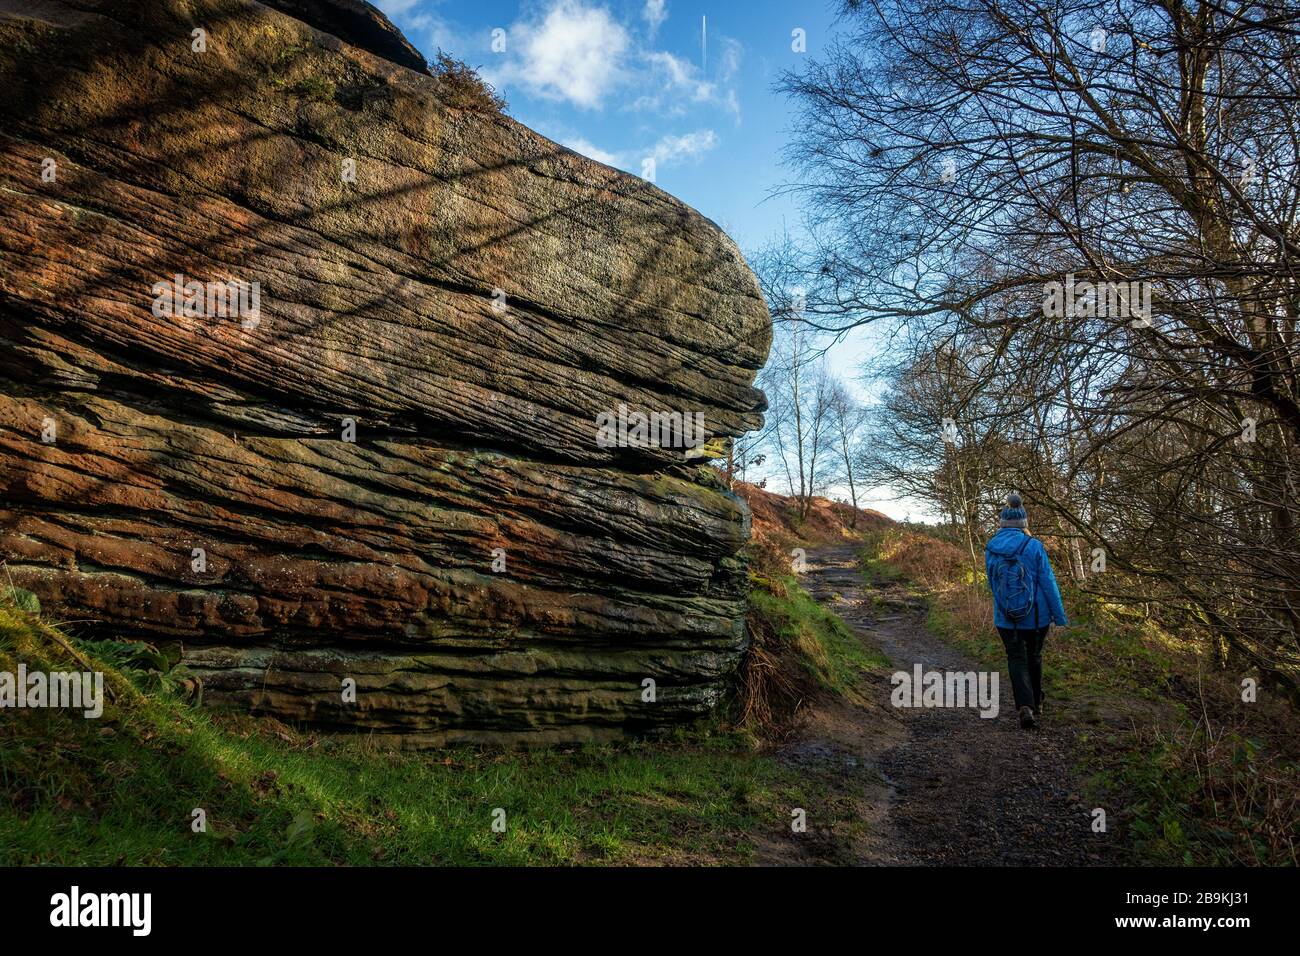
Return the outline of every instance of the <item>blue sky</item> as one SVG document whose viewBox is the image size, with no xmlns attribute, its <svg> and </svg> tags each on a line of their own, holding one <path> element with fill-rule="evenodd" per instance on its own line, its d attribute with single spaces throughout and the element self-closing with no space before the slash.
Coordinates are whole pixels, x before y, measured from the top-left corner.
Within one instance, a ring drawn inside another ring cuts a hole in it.
<svg viewBox="0 0 1300 956">
<path fill-rule="evenodd" d="M 790 174 L 780 166 L 780 148 L 795 117 L 785 99 L 771 89 L 782 70 L 797 68 L 804 57 L 818 54 L 834 15 L 829 2 L 692 2 L 680 0 L 376 0 L 427 58 L 441 49 L 475 68 L 506 97 L 512 117 L 570 148 L 641 176 L 652 158 L 654 182 L 723 226 L 746 251 L 762 245 L 788 221 L 793 229 L 800 219 L 791 199 L 768 199 L 770 191 Z M 805 54 L 793 51 L 795 29 L 805 31 Z"/>
</svg>

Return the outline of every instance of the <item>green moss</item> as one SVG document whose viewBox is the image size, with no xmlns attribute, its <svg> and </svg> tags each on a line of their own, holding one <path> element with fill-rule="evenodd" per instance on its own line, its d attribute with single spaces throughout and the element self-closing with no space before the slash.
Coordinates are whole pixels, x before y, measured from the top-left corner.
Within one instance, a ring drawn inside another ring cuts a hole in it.
<svg viewBox="0 0 1300 956">
<path fill-rule="evenodd" d="M 38 597 L 32 592 L 10 585 L 5 588 L 3 596 L 5 602 L 13 605 L 19 610 L 37 615 L 41 614 L 41 606 Z"/>
<path fill-rule="evenodd" d="M 309 76 L 292 84 L 288 89 L 295 95 L 320 102 L 329 102 L 334 99 L 336 88 L 334 81 L 318 76 Z"/>
</svg>

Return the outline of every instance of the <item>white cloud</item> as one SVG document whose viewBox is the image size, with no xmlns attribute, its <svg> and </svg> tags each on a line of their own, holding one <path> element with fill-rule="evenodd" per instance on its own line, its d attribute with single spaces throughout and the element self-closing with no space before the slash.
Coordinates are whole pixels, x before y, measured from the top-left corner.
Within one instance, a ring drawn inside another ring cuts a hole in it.
<svg viewBox="0 0 1300 956">
<path fill-rule="evenodd" d="M 695 66 L 665 51 L 657 51 L 646 55 L 647 61 L 664 73 L 672 86 L 689 86 L 697 84 L 693 76 L 695 70 Z"/>
<path fill-rule="evenodd" d="M 725 37 L 713 38 L 708 75 L 690 58 L 655 48 L 644 33 L 635 34 L 597 0 L 540 0 L 542 6 L 529 8 L 531 12 L 508 28 L 508 41 L 505 54 L 492 57 L 479 69 L 485 80 L 504 93 L 512 88 L 542 99 L 571 104 L 582 109 L 599 109 L 612 99 L 625 108 L 681 118 L 697 107 L 714 107 L 740 119 L 740 106 L 735 83 L 740 67 L 743 47 L 738 41 Z M 652 34 L 669 17 L 666 0 L 641 0 L 640 11 Z M 413 0 L 387 0 L 391 3 L 406 4 Z"/>
<path fill-rule="evenodd" d="M 541 19 L 511 26 L 508 48 L 510 58 L 502 68 L 490 72 L 488 78 L 500 87 L 517 83 L 542 98 L 567 101 L 584 108 L 598 108 L 607 95 L 623 78 L 622 62 L 629 45 L 628 33 L 605 8 L 588 5 L 581 0 L 554 0 Z"/>
<path fill-rule="evenodd" d="M 554 138 L 569 149 L 610 166 L 632 172 L 639 172 L 645 160 L 653 159 L 657 169 L 697 159 L 717 146 L 720 140 L 712 129 L 701 129 L 684 135 L 665 135 L 648 147 L 618 152 L 613 152 L 600 148 L 584 137 L 577 135 L 561 135 Z"/>
<path fill-rule="evenodd" d="M 646 0 L 641 14 L 649 26 L 649 32 L 652 37 L 668 16 L 666 5 L 666 0 Z"/>
<path fill-rule="evenodd" d="M 457 35 L 448 22 L 437 15 L 420 6 L 426 0 L 374 0 L 376 6 L 394 22 L 408 39 L 427 57 L 432 58 L 440 50 L 446 51 L 463 47 L 462 38 Z"/>
<path fill-rule="evenodd" d="M 649 155 L 654 158 L 657 166 L 695 158 L 715 148 L 719 140 L 712 129 L 704 129 L 680 136 L 668 135 L 661 138 L 650 151 Z"/>
<path fill-rule="evenodd" d="M 432 58 L 438 50 L 445 51 L 456 48 L 461 45 L 460 39 L 446 21 L 428 14 L 420 14 L 406 20 L 408 33 L 418 31 L 424 38 L 425 42 L 416 44 L 421 50 L 427 50 Z"/>
<path fill-rule="evenodd" d="M 737 40 L 723 37 L 719 41 L 722 48 L 720 59 L 721 64 L 718 73 L 718 82 L 726 83 L 733 79 L 739 70 L 743 45 Z"/>
<path fill-rule="evenodd" d="M 419 4 L 422 0 L 374 0 L 375 5 L 386 15 L 391 19 L 395 17 L 404 15 Z"/>
<path fill-rule="evenodd" d="M 622 158 L 617 154 L 608 152 L 596 146 L 583 137 L 563 138 L 561 143 L 568 148 L 583 155 L 613 167 L 623 168 L 625 164 Z"/>
<path fill-rule="evenodd" d="M 722 88 L 739 70 L 741 46 L 737 41 L 722 40 L 723 49 L 716 81 L 705 79 L 696 65 L 667 51 L 656 51 L 643 54 L 643 59 L 659 79 L 660 87 L 657 91 L 642 95 L 633 106 L 638 109 L 652 109 L 680 113 L 684 103 L 717 105 L 738 116 L 739 103 L 733 88 Z"/>
</svg>

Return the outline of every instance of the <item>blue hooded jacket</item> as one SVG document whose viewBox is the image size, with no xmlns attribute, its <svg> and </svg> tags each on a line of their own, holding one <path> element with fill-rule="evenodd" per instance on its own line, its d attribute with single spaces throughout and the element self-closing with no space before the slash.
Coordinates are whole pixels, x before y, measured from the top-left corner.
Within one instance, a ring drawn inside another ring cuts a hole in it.
<svg viewBox="0 0 1300 956">
<path fill-rule="evenodd" d="M 1025 621 L 1015 622 L 1006 617 L 994 600 L 994 622 L 997 627 L 1011 629 L 1015 627 L 1027 630 L 1053 623 L 1063 627 L 1069 626 L 1056 580 L 1044 547 L 1038 539 L 1031 539 L 1019 557 L 1027 572 L 1034 576 L 1036 601 L 1036 608 Z M 1024 541 L 1026 532 L 1018 528 L 1001 528 L 986 545 L 986 578 L 991 579 L 993 555 L 1013 555 Z"/>
</svg>

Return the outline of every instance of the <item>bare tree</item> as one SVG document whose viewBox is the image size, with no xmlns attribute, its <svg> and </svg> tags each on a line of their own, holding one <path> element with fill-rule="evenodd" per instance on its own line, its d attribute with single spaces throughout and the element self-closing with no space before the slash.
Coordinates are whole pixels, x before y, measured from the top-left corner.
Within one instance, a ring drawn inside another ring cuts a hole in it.
<svg viewBox="0 0 1300 956">
<path fill-rule="evenodd" d="M 1167 623 L 1195 629 L 1222 643 L 1224 661 L 1237 654 L 1300 694 L 1300 357 L 1297 340 L 1300 183 L 1300 34 L 1294 2 L 1207 0 L 856 0 L 845 5 L 846 35 L 785 87 L 807 110 L 792 152 L 810 208 L 812 240 L 785 280 L 805 287 L 807 323 L 828 333 L 879 320 L 905 330 L 914 368 L 954 355 L 972 369 L 969 400 L 949 412 L 966 441 L 924 479 L 968 528 L 979 521 L 956 511 L 984 502 L 990 482 L 982 462 L 997 460 L 996 485 L 1015 484 L 1068 542 L 1073 573 L 1113 599 L 1154 607 Z M 937 398 L 925 381 L 896 381 Z"/>
<path fill-rule="evenodd" d="M 798 249 L 788 236 L 751 256 L 775 323 L 774 338 L 768 361 L 757 382 L 768 398 L 767 443 L 773 462 L 778 463 L 790 497 L 796 500 L 799 520 L 806 518 L 813 497 L 825 489 L 828 479 L 827 461 L 830 456 L 830 405 L 832 381 L 826 370 L 825 357 L 828 341 L 805 317 L 806 296 L 803 288 L 791 279 L 798 278 Z"/>
<path fill-rule="evenodd" d="M 999 468 L 1005 425 L 994 404 L 982 391 L 986 369 L 974 349 L 963 355 L 949 348 L 912 355 L 904 350 L 901 361 L 878 370 L 887 387 L 879 404 L 870 410 L 858 463 L 861 474 L 873 483 L 888 486 L 907 497 L 930 502 L 967 545 L 973 565 L 977 563 L 977 541 L 987 529 L 982 519 L 1007 490 Z"/>
<path fill-rule="evenodd" d="M 836 454 L 836 464 L 832 473 L 832 480 L 846 482 L 849 493 L 849 501 L 853 510 L 850 520 L 850 528 L 856 528 L 858 523 L 858 493 L 860 485 L 861 455 L 859 445 L 866 409 L 856 401 L 842 382 L 832 380 L 829 391 L 828 402 L 829 434 Z"/>
<path fill-rule="evenodd" d="M 824 353 L 815 344 L 812 333 L 805 324 L 796 321 L 779 326 L 761 385 L 768 396 L 771 418 L 770 444 L 785 476 L 789 495 L 797 500 L 799 519 L 806 518 L 812 497 L 825 487 L 831 383 L 826 371 Z"/>
</svg>

